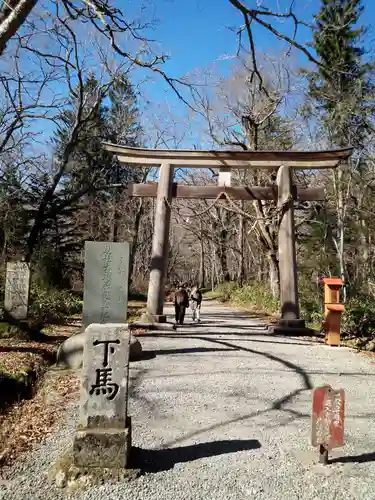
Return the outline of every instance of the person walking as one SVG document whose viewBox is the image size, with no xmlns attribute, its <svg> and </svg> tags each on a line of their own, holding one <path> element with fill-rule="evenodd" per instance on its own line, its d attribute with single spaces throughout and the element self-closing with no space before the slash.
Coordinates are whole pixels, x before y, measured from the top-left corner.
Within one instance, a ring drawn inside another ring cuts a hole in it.
<svg viewBox="0 0 375 500">
<path fill-rule="evenodd" d="M 176 324 L 183 325 L 185 316 L 186 310 L 189 306 L 189 297 L 184 285 L 180 285 L 175 292 L 174 296 L 175 318 Z"/>
<path fill-rule="evenodd" d="M 194 321 L 200 322 L 200 314 L 202 299 L 202 294 L 197 285 L 192 288 L 190 297 L 191 301 L 191 305 L 193 320 Z"/>
</svg>

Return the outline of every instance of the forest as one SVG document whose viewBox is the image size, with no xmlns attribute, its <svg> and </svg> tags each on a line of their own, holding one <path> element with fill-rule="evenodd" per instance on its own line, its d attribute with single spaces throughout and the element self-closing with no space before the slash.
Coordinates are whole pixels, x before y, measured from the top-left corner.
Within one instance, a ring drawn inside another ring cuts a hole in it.
<svg viewBox="0 0 375 500">
<path fill-rule="evenodd" d="M 129 198 L 126 189 L 127 183 L 157 182 L 157 170 L 151 166 L 121 166 L 103 147 L 103 142 L 154 148 L 269 150 L 321 150 L 354 147 L 350 161 L 334 170 L 295 172 L 295 183 L 307 187 L 325 187 L 325 202 L 295 202 L 301 316 L 316 327 L 322 319 L 322 289 L 317 280 L 324 275 L 344 278 L 345 334 L 360 338 L 372 338 L 375 325 L 374 223 L 372 217 L 375 206 L 374 122 L 375 86 L 371 28 L 366 25 L 362 0 L 320 0 L 312 17 L 296 12 L 295 1 L 281 8 L 276 2 L 227 0 L 237 16 L 238 24 L 231 32 L 237 48 L 227 72 L 216 72 L 214 64 L 185 75 L 175 75 L 167 69 L 168 56 L 152 37 L 153 11 L 142 6 L 132 19 L 126 11 L 105 0 L 47 0 L 12 0 L 2 3 L 0 15 L 0 209 L 1 289 L 3 294 L 6 262 L 19 259 L 30 263 L 32 274 L 30 317 L 39 327 L 81 310 L 84 241 L 127 241 L 131 244 L 130 284 L 133 297 L 147 294 L 155 200 L 148 198 Z M 278 310 L 279 278 L 277 247 L 278 217 L 274 201 L 238 202 L 174 200 L 170 238 L 168 286 L 176 281 L 197 282 L 203 288 L 216 290 L 216 297 L 271 314 Z M 264 186 L 275 182 L 275 172 L 251 169 L 234 171 L 233 186 Z M 176 169 L 177 182 L 193 185 L 217 184 L 218 171 L 206 169 Z M 169 97 L 162 102 L 150 102 L 146 89 L 155 81 L 162 82 Z M 259 30 L 263 30 L 273 43 L 273 53 L 258 48 Z"/>
</svg>

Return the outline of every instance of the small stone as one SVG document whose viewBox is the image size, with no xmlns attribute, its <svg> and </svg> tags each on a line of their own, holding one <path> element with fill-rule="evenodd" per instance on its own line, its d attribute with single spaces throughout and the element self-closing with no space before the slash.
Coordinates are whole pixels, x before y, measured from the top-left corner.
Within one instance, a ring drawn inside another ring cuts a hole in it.
<svg viewBox="0 0 375 500">
<path fill-rule="evenodd" d="M 65 487 L 67 483 L 66 476 L 65 472 L 61 471 L 58 471 L 55 477 L 55 481 L 56 487 L 60 488 L 64 488 Z"/>
<path fill-rule="evenodd" d="M 68 475 L 70 479 L 74 481 L 75 480 L 79 477 L 79 473 L 80 473 L 78 468 L 73 465 L 72 464 L 69 468 Z"/>
</svg>

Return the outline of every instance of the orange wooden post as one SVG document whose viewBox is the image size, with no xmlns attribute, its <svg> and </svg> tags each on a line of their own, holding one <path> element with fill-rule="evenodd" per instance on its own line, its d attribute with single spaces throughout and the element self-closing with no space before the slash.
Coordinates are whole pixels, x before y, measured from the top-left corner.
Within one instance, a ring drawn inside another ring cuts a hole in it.
<svg viewBox="0 0 375 500">
<path fill-rule="evenodd" d="M 328 312 L 326 317 L 327 329 L 326 343 L 331 346 L 340 346 L 341 321 L 342 315 L 345 309 L 343 304 L 327 304 Z"/>
<path fill-rule="evenodd" d="M 325 343 L 331 346 L 339 346 L 340 344 L 341 322 L 342 314 L 345 308 L 343 304 L 340 304 L 340 292 L 343 285 L 343 280 L 340 278 L 323 278 L 319 281 L 324 285 L 324 308 L 325 320 L 321 323 L 325 331 Z"/>
</svg>

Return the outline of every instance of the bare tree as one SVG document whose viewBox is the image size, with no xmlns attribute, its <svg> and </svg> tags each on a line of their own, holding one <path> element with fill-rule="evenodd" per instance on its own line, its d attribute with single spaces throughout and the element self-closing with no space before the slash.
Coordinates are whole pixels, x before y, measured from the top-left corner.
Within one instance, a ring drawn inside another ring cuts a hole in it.
<svg viewBox="0 0 375 500">
<path fill-rule="evenodd" d="M 206 117 L 209 134 L 216 145 L 254 150 L 263 149 L 289 149 L 293 143 L 290 123 L 278 114 L 290 87 L 289 74 L 280 64 L 273 63 L 268 65 L 268 75 L 263 74 L 261 86 L 257 74 L 252 73 L 246 60 L 233 74 L 230 78 L 220 81 L 216 88 L 216 97 L 201 100 L 202 112 Z M 220 208 L 233 213 L 237 213 L 240 220 L 238 235 L 239 269 L 237 275 L 243 275 L 244 231 L 244 220 L 248 221 L 250 241 L 254 233 L 268 261 L 270 287 L 274 296 L 278 297 L 279 285 L 279 277 L 277 249 L 278 220 L 274 202 L 256 200 L 252 203 L 235 203 L 230 200 Z M 242 185 L 265 185 L 275 182 L 275 172 L 249 170 L 234 172 L 233 181 Z"/>
<path fill-rule="evenodd" d="M 94 89 L 90 88 L 89 93 L 85 89 L 85 74 L 86 76 L 85 59 L 82 55 L 83 48 L 73 31 L 65 24 L 65 29 L 56 32 L 61 45 L 65 47 L 65 53 L 64 68 L 67 84 L 71 94 L 75 97 L 74 119 L 63 149 L 60 153 L 59 158 L 55 158 L 49 182 L 40 199 L 39 204 L 27 241 L 26 260 L 30 260 L 44 227 L 45 220 L 47 216 L 55 215 L 78 201 L 90 188 L 90 183 L 82 185 L 81 189 L 72 193 L 62 200 L 56 199 L 56 191 L 64 175 L 69 168 L 72 154 L 77 146 L 86 127 L 96 116 L 104 98 L 114 83 L 121 66 L 113 71 L 105 73 Z M 54 122 L 60 127 L 58 116 L 61 116 L 61 110 L 54 118 Z M 95 175 L 91 180 L 91 184 L 95 187 Z"/>
<path fill-rule="evenodd" d="M 153 74 L 161 77 L 184 103 L 190 106 L 184 91 L 195 92 L 190 84 L 183 78 L 174 78 L 166 74 L 162 67 L 168 57 L 164 53 L 158 54 L 159 49 L 154 40 L 147 37 L 146 33 L 152 26 L 152 22 L 143 20 L 144 14 L 140 6 L 140 15 L 135 19 L 128 19 L 125 13 L 108 0 L 48 0 L 38 9 L 39 0 L 8 0 L 2 4 L 0 12 L 0 56 L 2 56 L 10 43 L 11 39 L 17 36 L 23 48 L 37 54 L 48 61 L 61 60 L 64 64 L 64 58 L 57 47 L 57 53 L 50 49 L 50 46 L 45 44 L 45 37 L 51 29 L 55 29 L 54 22 L 56 18 L 75 33 L 92 29 L 107 45 L 117 56 L 121 56 L 125 64 L 147 70 Z M 40 39 L 40 32 L 43 32 L 44 40 Z M 51 13 L 46 17 L 45 12 Z M 44 29 L 39 28 L 44 24 Z"/>
</svg>

